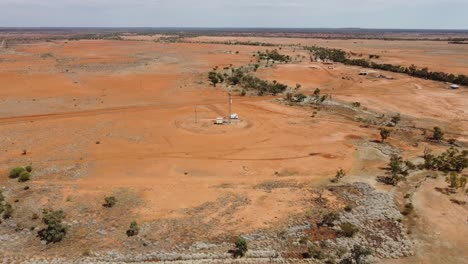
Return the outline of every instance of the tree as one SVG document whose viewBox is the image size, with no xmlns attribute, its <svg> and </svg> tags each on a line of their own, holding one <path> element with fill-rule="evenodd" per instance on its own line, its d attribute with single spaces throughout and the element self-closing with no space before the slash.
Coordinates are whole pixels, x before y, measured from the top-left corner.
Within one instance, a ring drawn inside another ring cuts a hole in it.
<svg viewBox="0 0 468 264">
<path fill-rule="evenodd" d="M 233 253 L 233 255 L 235 258 L 240 257 L 244 257 L 246 252 L 248 251 L 248 244 L 246 240 L 242 237 L 238 237 L 237 241 L 235 243 L 235 249 Z"/>
<path fill-rule="evenodd" d="M 444 134 L 440 127 L 434 127 L 433 138 L 435 140 L 439 141 L 443 140 Z"/>
<path fill-rule="evenodd" d="M 384 143 L 384 142 L 391 134 L 391 130 L 390 130 L 386 128 L 380 128 L 380 130 L 381 142 Z"/>
<path fill-rule="evenodd" d="M 335 178 L 331 181 L 335 183 L 336 183 L 344 177 L 346 176 L 346 172 L 342 169 L 339 169 L 336 173 Z"/>
<path fill-rule="evenodd" d="M 389 184 L 396 185 L 400 182 L 400 181 L 405 180 L 405 176 L 408 174 L 408 170 L 404 165 L 403 159 L 399 156 L 394 154 L 391 157 L 390 162 L 388 166 L 388 172 L 389 176 L 386 177 L 385 182 Z"/>
<path fill-rule="evenodd" d="M 398 114 L 392 117 L 391 119 L 392 123 L 394 123 L 396 126 L 401 120 L 401 116 L 398 112 Z"/>
<path fill-rule="evenodd" d="M 216 84 L 220 82 L 219 77 L 218 79 L 218 74 L 215 72 L 209 72 L 208 79 L 209 77 L 209 79 L 212 83 L 215 88 L 216 86 Z"/>
<path fill-rule="evenodd" d="M 134 236 L 138 235 L 138 234 L 140 230 L 140 229 L 136 221 L 132 221 L 129 228 L 126 232 L 127 236 Z"/>
<path fill-rule="evenodd" d="M 61 210 L 56 211 L 50 210 L 44 210 L 43 213 L 44 214 L 43 218 L 43 222 L 47 227 L 37 232 L 40 239 L 46 241 L 47 244 L 53 243 L 57 243 L 63 240 L 67 232 L 67 228 L 62 222 L 65 217 L 65 213 Z"/>
<path fill-rule="evenodd" d="M 461 175 L 455 172 L 451 172 L 447 178 L 446 177 L 446 181 L 449 185 L 449 187 L 454 189 L 457 190 L 459 189 L 464 190 L 466 186 L 467 182 L 467 176 Z"/>
</svg>

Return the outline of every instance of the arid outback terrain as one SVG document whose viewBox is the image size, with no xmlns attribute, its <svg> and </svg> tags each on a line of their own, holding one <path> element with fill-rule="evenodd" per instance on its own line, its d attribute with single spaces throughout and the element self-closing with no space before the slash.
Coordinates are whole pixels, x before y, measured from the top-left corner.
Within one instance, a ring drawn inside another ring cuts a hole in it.
<svg viewBox="0 0 468 264">
<path fill-rule="evenodd" d="M 468 263 L 468 211 L 466 188 L 468 109 L 468 93 L 466 85 L 450 90 L 451 83 L 429 80 L 405 74 L 365 68 L 320 59 L 309 47 L 316 46 L 343 50 L 350 56 L 367 59 L 376 54 L 375 62 L 422 68 L 457 75 L 468 75 L 468 45 L 431 40 L 335 39 L 259 36 L 178 36 L 161 34 L 113 33 L 115 39 L 75 37 L 57 38 L 56 34 L 34 33 L 37 38 L 27 38 L 27 32 L 0 34 L 0 74 L 0 259 L 5 263 L 133 262 L 216 263 Z M 232 96 L 232 111 L 240 117 L 229 123 L 229 92 Z M 223 125 L 214 124 L 218 117 L 225 117 Z"/>
</svg>

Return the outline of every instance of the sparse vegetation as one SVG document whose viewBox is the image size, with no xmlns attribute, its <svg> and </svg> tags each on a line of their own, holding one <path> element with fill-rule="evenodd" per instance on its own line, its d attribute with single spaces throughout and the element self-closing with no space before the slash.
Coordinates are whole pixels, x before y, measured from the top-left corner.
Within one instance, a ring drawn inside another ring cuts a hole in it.
<svg viewBox="0 0 468 264">
<path fill-rule="evenodd" d="M 341 230 L 341 234 L 346 237 L 352 237 L 357 233 L 359 232 L 359 228 L 354 225 L 350 223 L 344 223 L 340 225 Z"/>
<path fill-rule="evenodd" d="M 399 114 L 392 116 L 391 121 L 393 125 L 397 125 L 401 120 L 401 115 Z"/>
<path fill-rule="evenodd" d="M 321 260 L 325 257 L 323 252 L 320 248 L 313 244 L 310 244 L 307 249 L 307 252 L 304 254 L 303 255 L 304 258 L 312 258 Z"/>
<path fill-rule="evenodd" d="M 246 253 L 248 250 L 248 244 L 247 240 L 242 237 L 238 237 L 237 241 L 235 243 L 235 250 L 233 251 L 233 255 L 235 258 L 244 257 Z"/>
<path fill-rule="evenodd" d="M 334 212 L 330 212 L 330 213 L 325 214 L 322 219 L 322 221 L 318 224 L 321 226 L 326 226 L 333 227 L 335 221 L 339 220 L 339 216 L 338 214 Z"/>
<path fill-rule="evenodd" d="M 5 201 L 5 198 L 1 190 L 0 191 L 0 215 L 3 219 L 7 219 L 12 217 L 13 212 L 13 208 L 12 205 Z M 0 222 L 1 224 L 1 220 Z"/>
<path fill-rule="evenodd" d="M 126 232 L 126 233 L 128 237 L 135 236 L 139 234 L 140 228 L 137 222 L 136 221 L 132 221 L 129 228 Z"/>
<path fill-rule="evenodd" d="M 346 176 L 346 172 L 342 169 L 339 169 L 336 173 L 335 177 L 332 181 L 332 182 L 337 183 L 343 178 Z"/>
<path fill-rule="evenodd" d="M 444 139 L 444 134 L 440 127 L 434 127 L 433 138 L 434 140 L 441 141 Z"/>
<path fill-rule="evenodd" d="M 392 131 L 386 128 L 381 128 L 379 129 L 380 131 L 381 143 L 384 143 L 386 139 L 388 139 L 390 136 Z"/>
<path fill-rule="evenodd" d="M 53 243 L 57 243 L 63 240 L 66 234 L 68 229 L 62 222 L 65 217 L 65 213 L 61 210 L 56 211 L 52 210 L 44 210 L 43 213 L 43 219 L 42 217 L 43 223 L 48 226 L 37 233 L 41 240 L 47 241 L 47 244 Z"/>
<path fill-rule="evenodd" d="M 459 174 L 455 172 L 451 172 L 446 179 L 446 181 L 449 185 L 449 188 L 454 188 L 452 189 L 459 190 L 459 189 L 463 190 L 466 188 L 468 177 L 464 175 L 459 175 Z"/>
<path fill-rule="evenodd" d="M 117 200 L 114 196 L 109 196 L 111 197 L 105 197 L 105 203 L 102 205 L 107 208 L 111 208 L 116 204 Z"/>
</svg>

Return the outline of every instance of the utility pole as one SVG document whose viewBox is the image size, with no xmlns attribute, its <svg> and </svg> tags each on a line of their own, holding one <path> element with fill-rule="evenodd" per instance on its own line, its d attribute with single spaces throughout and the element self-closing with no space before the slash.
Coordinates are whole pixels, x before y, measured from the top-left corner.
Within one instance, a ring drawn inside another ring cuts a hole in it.
<svg viewBox="0 0 468 264">
<path fill-rule="evenodd" d="M 229 123 L 231 124 L 232 107 L 232 97 L 231 93 L 228 93 L 229 97 Z"/>
</svg>

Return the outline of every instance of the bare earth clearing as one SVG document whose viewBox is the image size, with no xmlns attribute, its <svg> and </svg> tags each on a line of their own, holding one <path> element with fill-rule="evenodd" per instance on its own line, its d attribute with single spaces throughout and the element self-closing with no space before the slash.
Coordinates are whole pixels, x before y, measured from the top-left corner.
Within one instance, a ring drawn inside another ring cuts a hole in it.
<svg viewBox="0 0 468 264">
<path fill-rule="evenodd" d="M 250 243 L 248 259 L 259 261 L 302 258 L 301 251 L 307 247 L 298 242 L 303 236 L 317 242 L 337 238 L 336 230 L 304 226 L 320 219 L 329 210 L 341 210 L 355 198 L 357 208 L 367 208 L 367 194 L 375 195 L 368 187 L 350 185 L 355 182 L 364 182 L 395 199 L 397 208 L 402 209 L 404 192 L 375 181 L 389 161 L 389 153 L 381 149 L 378 126 L 365 125 L 345 110 L 324 107 L 315 113 L 311 107 L 289 106 L 278 101 L 285 96 L 233 96 L 233 112 L 239 114 L 241 121 L 230 125 L 216 126 L 212 121 L 217 117 L 228 116 L 228 99 L 225 85 L 213 87 L 207 79 L 207 73 L 215 67 L 237 67 L 257 62 L 253 54 L 273 47 L 195 43 L 160 43 L 157 36 L 128 37 L 125 41 L 93 40 L 38 42 L 16 45 L 0 51 L 0 188 L 15 210 L 12 217 L 0 223 L 0 255 L 6 260 L 19 261 L 34 258 L 67 262 L 72 260 L 107 261 L 210 260 L 229 261 L 228 251 L 239 235 L 245 235 Z M 293 87 L 301 83 L 300 92 L 310 95 L 318 87 L 342 105 L 360 102 L 365 111 L 387 115 L 402 114 L 402 124 L 387 141 L 388 148 L 400 151 L 406 159 L 418 158 L 427 146 L 439 153 L 449 147 L 425 140 L 422 131 L 440 127 L 463 148 L 467 142 L 468 114 L 468 93 L 465 87 L 450 91 L 447 84 L 391 73 L 395 80 L 357 75 L 362 68 L 339 65 L 329 66 L 310 61 L 308 52 L 286 44 L 314 44 L 366 54 L 379 54 L 382 62 L 423 66 L 431 69 L 462 74 L 468 74 L 468 45 L 449 45 L 445 42 L 362 40 L 337 40 L 212 37 L 198 37 L 184 40 L 207 42 L 229 40 L 271 42 L 282 46 L 280 52 L 298 59 L 290 63 L 259 68 L 255 75 L 266 80 L 275 80 Z M 404 243 L 407 233 L 412 242 L 398 260 L 386 259 L 383 253 L 371 258 L 378 263 L 467 263 L 468 206 L 451 203 L 449 197 L 434 190 L 447 185 L 442 177 L 424 182 L 413 194 L 414 216 L 403 218 L 396 209 L 393 223 L 402 223 L 394 243 Z M 45 245 L 36 235 L 42 224 L 40 219 L 31 219 L 34 213 L 41 215 L 43 207 L 65 210 L 69 231 L 63 242 Z M 339 167 L 349 174 L 337 188 L 324 190 L 325 205 L 316 201 L 322 185 L 328 185 Z M 7 176 L 12 167 L 30 165 L 34 168 L 30 182 L 20 183 Z M 125 232 L 133 219 L 141 226 L 140 235 L 128 238 Z M 118 202 L 114 208 L 102 208 L 105 196 L 115 196 Z M 414 174 L 401 187 L 410 189 L 424 175 Z M 357 218 L 361 216 L 343 213 L 342 217 Z M 459 199 L 466 200 L 466 196 L 457 194 Z"/>
</svg>

